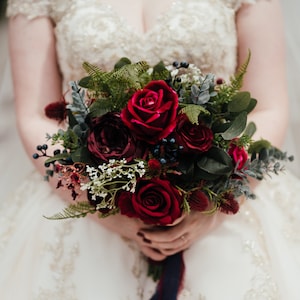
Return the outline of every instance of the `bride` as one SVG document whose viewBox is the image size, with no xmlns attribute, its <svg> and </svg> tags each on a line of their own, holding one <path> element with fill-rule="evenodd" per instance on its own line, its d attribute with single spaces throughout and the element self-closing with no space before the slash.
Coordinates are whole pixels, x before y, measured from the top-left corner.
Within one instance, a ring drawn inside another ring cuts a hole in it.
<svg viewBox="0 0 300 300">
<path fill-rule="evenodd" d="M 55 191 L 55 182 L 43 182 L 44 165 L 40 159 L 35 162 L 37 170 L 28 176 L 12 197 L 2 204 L 0 212 L 0 283 L 1 299 L 57 299 L 61 300 L 78 299 L 120 299 L 125 300 L 150 299 L 157 285 L 146 275 L 146 257 L 159 261 L 184 249 L 186 271 L 179 299 L 206 299 L 210 300 L 229 299 L 299 299 L 300 256 L 299 217 L 300 205 L 297 201 L 300 190 L 299 182 L 289 173 L 279 175 L 254 185 L 258 200 L 245 202 L 236 216 L 219 215 L 207 216 L 194 212 L 182 219 L 168 231 L 146 231 L 141 221 L 118 215 L 103 219 L 88 217 L 80 220 L 48 221 L 41 216 L 59 212 L 69 200 L 69 193 Z M 44 117 L 44 107 L 49 103 L 58 100 L 67 90 L 69 81 L 78 79 L 85 75 L 82 70 L 82 62 L 87 61 L 109 70 L 119 58 L 125 56 L 137 61 L 144 59 L 153 65 L 160 60 L 167 62 L 186 60 L 201 66 L 203 73 L 212 72 L 225 79 L 229 78 L 251 50 L 252 58 L 245 79 L 243 89 L 250 91 L 259 102 L 251 117 L 258 127 L 257 138 L 263 137 L 280 147 L 284 139 L 288 118 L 283 35 L 280 8 L 277 0 L 151 0 L 105 0 L 40 0 L 11 0 L 8 4 L 10 51 L 18 127 L 26 151 L 31 156 L 37 144 L 44 141 L 46 132 L 55 133 L 60 125 Z"/>
</svg>

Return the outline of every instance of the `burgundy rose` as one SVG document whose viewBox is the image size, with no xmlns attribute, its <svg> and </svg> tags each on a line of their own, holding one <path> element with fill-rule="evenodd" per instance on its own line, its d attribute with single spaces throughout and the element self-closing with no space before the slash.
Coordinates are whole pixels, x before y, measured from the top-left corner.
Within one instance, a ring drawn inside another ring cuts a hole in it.
<svg viewBox="0 0 300 300">
<path fill-rule="evenodd" d="M 162 80 L 157 80 L 151 82 L 142 89 L 137 91 L 128 102 L 127 106 L 121 111 L 121 117 L 125 125 L 137 135 L 139 139 L 147 141 L 149 143 L 154 144 L 171 133 L 175 127 L 176 123 L 176 117 L 178 105 L 178 98 L 177 93 Z"/>
<path fill-rule="evenodd" d="M 237 169 L 240 170 L 242 169 L 248 159 L 248 154 L 244 148 L 239 146 L 233 141 L 230 145 L 229 147 L 228 154 L 230 155 L 237 166 Z"/>
<path fill-rule="evenodd" d="M 125 192 L 118 193 L 116 201 L 121 213 L 129 217 L 139 218 L 146 223 L 164 226 L 172 223 L 182 215 L 182 208 L 183 198 L 181 194 L 168 180 L 164 180 L 157 178 L 150 179 L 140 179 L 138 180 L 135 193 Z"/>
<path fill-rule="evenodd" d="M 226 193 L 223 197 L 222 201 L 220 205 L 220 211 L 227 214 L 235 214 L 238 212 L 239 208 L 239 203 L 235 200 L 234 195 L 230 193 Z"/>
<path fill-rule="evenodd" d="M 175 138 L 178 144 L 183 147 L 183 151 L 190 152 L 206 152 L 211 148 L 213 140 L 213 133 L 211 129 L 204 125 L 200 124 L 194 124 L 190 122 L 186 114 L 179 114 L 177 118 L 177 125 L 175 131 Z"/>
<path fill-rule="evenodd" d="M 90 131 L 87 139 L 87 143 L 88 149 L 93 156 L 98 159 L 102 161 L 107 161 L 110 159 L 118 159 L 125 158 L 128 162 L 137 157 L 142 158 L 145 156 L 144 148 L 141 143 L 137 143 L 135 139 L 132 135 L 130 131 L 123 123 L 118 113 L 108 113 L 100 117 L 92 120 L 90 126 Z"/>
<path fill-rule="evenodd" d="M 188 201 L 191 209 L 194 210 L 201 211 L 199 212 L 204 211 L 208 208 L 209 202 L 208 196 L 202 191 L 200 190 L 195 190 L 197 191 L 193 191 L 189 196 Z"/>
</svg>

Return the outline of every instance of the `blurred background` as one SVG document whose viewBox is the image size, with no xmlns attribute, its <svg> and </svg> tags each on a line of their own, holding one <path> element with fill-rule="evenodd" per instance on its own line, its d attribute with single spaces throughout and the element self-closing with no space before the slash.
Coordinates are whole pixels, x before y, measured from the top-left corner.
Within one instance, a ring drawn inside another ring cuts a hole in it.
<svg viewBox="0 0 300 300">
<path fill-rule="evenodd" d="M 12 91 L 12 86 L 10 72 L 7 39 L 7 21 L 5 18 L 5 14 L 6 0 L 0 0 L 0 171 L 0 179 L 1 177 L 0 186 L 0 200 L 6 197 L 21 183 L 23 178 L 28 174 L 30 168 L 33 168 L 31 163 L 24 151 L 20 141 L 18 135 L 15 123 L 14 107 Z M 16 163 L 16 161 L 23 163 L 21 165 Z"/>
<path fill-rule="evenodd" d="M 0 0 L 0 161 L 1 179 L 0 186 L 1 192 L 0 197 L 6 197 L 8 193 L 15 188 L 32 167 L 30 160 L 26 156 L 18 137 L 15 122 L 12 89 L 8 56 L 7 35 L 7 22 L 5 15 L 6 0 Z M 295 162 L 288 166 L 296 175 L 300 177 L 300 84 L 300 57 L 299 53 L 300 47 L 300 43 L 299 18 L 297 14 L 300 10 L 300 0 L 281 0 L 286 29 L 287 55 L 287 70 L 289 86 L 290 106 L 291 106 L 290 125 L 286 142 L 284 149 L 290 153 L 295 155 Z M 22 163 L 17 164 L 15 160 Z M 276 130 L 276 123 L 273 129 Z"/>
</svg>

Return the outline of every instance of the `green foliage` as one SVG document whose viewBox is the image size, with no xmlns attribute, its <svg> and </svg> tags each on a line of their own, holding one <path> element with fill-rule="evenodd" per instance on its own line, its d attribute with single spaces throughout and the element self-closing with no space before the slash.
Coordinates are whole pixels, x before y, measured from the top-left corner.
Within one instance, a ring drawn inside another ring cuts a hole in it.
<svg viewBox="0 0 300 300">
<path fill-rule="evenodd" d="M 236 117 L 230 124 L 229 127 L 220 135 L 226 140 L 230 140 L 237 137 L 238 136 L 245 130 L 247 122 L 247 113 L 244 111 L 239 114 Z"/>
<path fill-rule="evenodd" d="M 77 218 L 84 217 L 88 214 L 93 214 L 97 212 L 94 206 L 93 206 L 87 201 L 80 201 L 82 202 L 77 202 L 73 204 L 70 204 L 68 207 L 64 208 L 62 212 L 52 215 L 54 216 L 47 217 L 45 216 L 46 219 L 53 220 L 60 220 L 72 218 Z"/>
<path fill-rule="evenodd" d="M 238 91 L 242 88 L 244 75 L 245 75 L 251 58 L 251 53 L 252 52 L 248 51 L 248 55 L 245 62 L 241 65 L 235 75 L 235 76 L 232 77 L 230 81 L 231 81 L 231 89 L 233 93 L 237 92 Z"/>
<path fill-rule="evenodd" d="M 52 144 L 54 144 L 61 143 L 62 145 L 65 149 L 69 149 L 71 152 L 76 150 L 79 146 L 79 139 L 75 132 L 71 129 L 70 128 L 65 131 L 64 131 L 60 129 L 57 134 L 52 135 L 51 140 L 52 138 Z"/>
<path fill-rule="evenodd" d="M 166 80 L 170 78 L 170 73 L 166 68 L 163 62 L 161 61 L 153 67 L 153 71 L 151 77 L 152 80 Z"/>
<path fill-rule="evenodd" d="M 198 173 L 202 178 L 207 180 L 208 178 L 211 180 L 217 179 L 220 176 L 227 176 L 232 172 L 233 168 L 232 160 L 228 154 L 223 150 L 219 148 L 213 146 L 210 150 L 197 161 L 197 166 L 199 169 Z"/>
<path fill-rule="evenodd" d="M 77 84 L 76 82 L 71 82 L 72 94 L 72 98 L 73 100 L 72 104 L 68 105 L 69 113 L 68 115 L 69 119 L 69 123 L 72 128 L 74 126 L 76 122 L 80 124 L 80 123 L 84 123 L 86 117 L 88 113 L 88 110 L 85 104 L 85 91 L 80 89 Z"/>
<path fill-rule="evenodd" d="M 117 62 L 114 69 L 109 72 L 104 72 L 99 68 L 87 62 L 83 63 L 83 67 L 89 75 L 79 82 L 80 86 L 87 88 L 97 101 L 92 104 L 90 108 L 92 111 L 93 115 L 100 115 L 108 111 L 120 111 L 126 104 L 133 92 L 142 88 L 145 83 L 145 80 L 149 80 L 145 74 L 149 68 L 149 66 L 146 62 L 142 61 L 135 63 L 131 63 L 127 58 L 123 58 L 118 62 Z"/>
<path fill-rule="evenodd" d="M 209 115 L 211 113 L 202 106 L 198 105 L 191 104 L 189 105 L 185 105 L 180 111 L 180 113 L 182 113 L 186 114 L 189 119 L 191 123 L 195 124 L 199 124 L 199 118 L 200 114 Z"/>
</svg>

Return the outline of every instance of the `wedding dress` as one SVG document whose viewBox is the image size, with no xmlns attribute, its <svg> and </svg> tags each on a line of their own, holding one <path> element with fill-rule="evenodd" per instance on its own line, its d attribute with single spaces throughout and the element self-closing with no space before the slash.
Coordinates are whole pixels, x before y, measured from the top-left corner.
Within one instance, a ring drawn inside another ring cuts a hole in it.
<svg viewBox="0 0 300 300">
<path fill-rule="evenodd" d="M 42 217 L 61 211 L 66 204 L 54 194 L 40 175 L 34 172 L 25 179 L 13 196 L 0 203 L 0 300 L 93 300 L 97 299 L 112 300 L 131 300 L 150 299 L 156 285 L 146 274 L 147 264 L 135 245 L 102 227 L 89 218 L 61 221 L 50 221 Z M 10 0 L 7 13 L 10 17 L 22 12 L 31 19 L 40 16 L 50 16 L 54 22 L 59 62 L 64 79 L 64 87 L 68 87 L 68 82 L 85 75 L 81 67 L 83 60 L 109 70 L 119 58 L 125 56 L 137 61 L 143 59 L 153 64 L 162 59 L 167 63 L 175 60 L 192 62 L 200 66 L 204 73 L 212 72 L 226 79 L 234 72 L 236 65 L 236 47 L 235 14 L 243 2 L 255 2 L 248 0 L 175 0 L 169 10 L 158 17 L 156 25 L 143 34 L 137 32 L 103 0 Z M 256 189 L 257 199 L 246 201 L 237 215 L 228 217 L 220 226 L 183 253 L 186 269 L 183 288 L 179 300 L 224 300 L 261 299 L 300 300 L 299 280 L 300 276 L 300 204 L 298 199 L 300 194 L 300 183 L 290 172 L 264 180 Z"/>
</svg>

